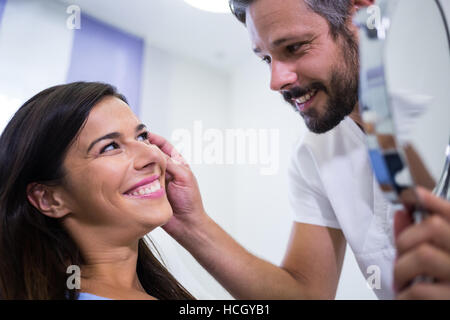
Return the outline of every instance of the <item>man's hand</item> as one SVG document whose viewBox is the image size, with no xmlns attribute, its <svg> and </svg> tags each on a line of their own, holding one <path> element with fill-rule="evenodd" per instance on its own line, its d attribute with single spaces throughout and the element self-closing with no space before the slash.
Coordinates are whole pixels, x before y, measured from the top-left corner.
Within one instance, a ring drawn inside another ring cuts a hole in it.
<svg viewBox="0 0 450 320">
<path fill-rule="evenodd" d="M 160 148 L 164 152 L 167 157 L 166 190 L 168 198 L 173 210 L 174 216 L 163 226 L 164 230 L 178 241 L 183 242 L 183 237 L 187 231 L 191 231 L 207 217 L 203 205 L 197 181 L 188 164 L 169 142 L 162 137 L 152 133 L 149 136 L 149 141 Z"/>
<path fill-rule="evenodd" d="M 306 224 L 294 223 L 287 253 L 284 259 L 284 268 L 274 265 L 253 255 L 240 245 L 207 215 L 204 210 L 197 182 L 188 165 L 169 143 L 163 138 L 154 134 L 150 134 L 149 139 L 150 143 L 157 145 L 168 157 L 166 190 L 175 215 L 171 219 L 163 228 L 174 238 L 236 299 L 256 299 L 260 300 L 275 299 L 329 299 L 334 298 L 345 252 L 345 238 L 340 230 Z"/>
<path fill-rule="evenodd" d="M 423 206 L 430 214 L 421 224 L 413 224 L 410 213 L 403 211 L 397 212 L 394 225 L 397 251 L 397 258 L 394 270 L 394 286 L 396 290 L 398 299 L 450 299 L 450 202 L 439 198 L 422 188 L 418 188 L 417 193 Z M 434 283 L 422 282 L 413 282 L 417 276 L 426 276 L 434 279 Z"/>
</svg>

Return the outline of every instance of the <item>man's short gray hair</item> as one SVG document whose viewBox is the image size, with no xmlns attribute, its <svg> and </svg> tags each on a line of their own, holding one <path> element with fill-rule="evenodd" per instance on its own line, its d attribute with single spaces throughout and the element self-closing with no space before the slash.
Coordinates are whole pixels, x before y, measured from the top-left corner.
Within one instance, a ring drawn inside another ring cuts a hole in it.
<svg viewBox="0 0 450 320">
<path fill-rule="evenodd" d="M 327 20 L 330 28 L 330 32 L 333 38 L 337 38 L 338 35 L 347 32 L 346 23 L 349 17 L 352 4 L 352 0 L 303 0 L 311 10 L 318 14 Z M 256 0 L 229 0 L 229 4 L 232 12 L 241 23 L 246 24 L 246 9 Z M 279 1 L 281 7 L 283 1 Z"/>
</svg>

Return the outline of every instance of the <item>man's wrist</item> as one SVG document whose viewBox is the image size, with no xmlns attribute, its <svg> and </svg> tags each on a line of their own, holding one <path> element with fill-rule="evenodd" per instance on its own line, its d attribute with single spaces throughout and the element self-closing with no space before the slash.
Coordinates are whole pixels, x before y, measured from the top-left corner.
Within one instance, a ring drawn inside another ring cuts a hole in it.
<svg viewBox="0 0 450 320">
<path fill-rule="evenodd" d="M 216 224 L 207 214 L 204 209 L 201 214 L 195 214 L 195 218 L 189 218 L 193 220 L 193 221 L 183 223 L 183 229 L 177 234 L 170 235 L 179 243 L 189 251 L 191 251 L 190 248 L 194 249 L 205 245 L 210 240 L 208 240 L 210 232 L 213 230 Z"/>
</svg>

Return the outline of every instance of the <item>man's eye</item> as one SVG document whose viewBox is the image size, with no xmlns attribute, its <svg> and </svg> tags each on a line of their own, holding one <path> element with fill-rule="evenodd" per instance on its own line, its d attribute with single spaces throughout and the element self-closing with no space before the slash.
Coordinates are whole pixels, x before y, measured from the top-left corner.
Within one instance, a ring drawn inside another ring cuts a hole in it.
<svg viewBox="0 0 450 320">
<path fill-rule="evenodd" d="M 302 44 L 295 44 L 293 45 L 287 46 L 287 50 L 291 53 L 296 53 L 302 46 Z"/>
<path fill-rule="evenodd" d="M 313 41 L 314 40 L 307 40 L 309 41 L 305 41 L 293 44 L 286 47 L 286 49 L 289 53 L 294 54 L 299 52 L 300 51 L 303 53 L 305 53 L 309 48 Z"/>
<path fill-rule="evenodd" d="M 140 141 L 147 141 L 148 139 L 148 132 L 145 132 L 141 133 L 139 136 L 138 134 L 137 140 Z"/>
<path fill-rule="evenodd" d="M 111 143 L 107 145 L 101 149 L 100 154 L 102 154 L 109 151 L 114 150 L 119 148 L 119 146 L 116 142 L 112 142 L 114 143 Z"/>
</svg>

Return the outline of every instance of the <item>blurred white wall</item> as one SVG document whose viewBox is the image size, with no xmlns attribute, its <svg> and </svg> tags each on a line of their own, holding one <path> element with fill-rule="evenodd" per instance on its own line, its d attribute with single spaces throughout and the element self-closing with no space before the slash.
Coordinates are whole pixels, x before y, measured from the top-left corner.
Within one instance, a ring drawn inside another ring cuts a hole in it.
<svg viewBox="0 0 450 320">
<path fill-rule="evenodd" d="M 65 22 L 67 18 L 64 5 L 57 2 L 43 1 L 13 0 L 7 2 L 3 15 L 0 28 L 0 131 L 1 132 L 17 108 L 29 98 L 38 92 L 48 87 L 65 82 L 69 62 L 73 35 L 71 30 L 67 29 Z"/>
</svg>

